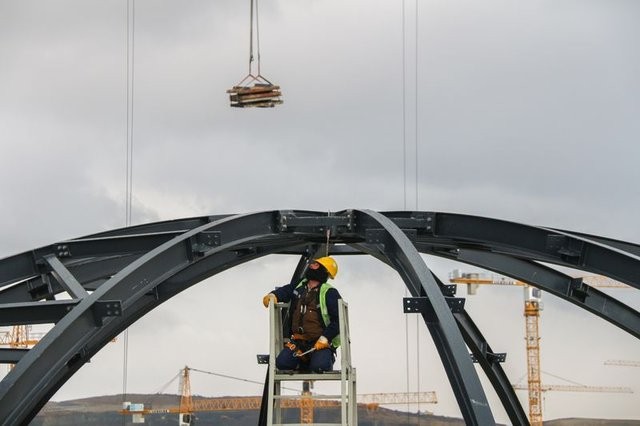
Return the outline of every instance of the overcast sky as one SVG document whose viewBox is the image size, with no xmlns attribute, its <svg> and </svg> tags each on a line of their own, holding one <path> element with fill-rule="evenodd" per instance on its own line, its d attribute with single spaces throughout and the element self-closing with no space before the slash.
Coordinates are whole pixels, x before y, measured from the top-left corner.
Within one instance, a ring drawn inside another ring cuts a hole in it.
<svg viewBox="0 0 640 426">
<path fill-rule="evenodd" d="M 200 215 L 296 208 L 325 211 L 359 208 L 382 210 L 414 209 L 463 213 L 567 229 L 639 242 L 640 78 L 640 3 L 634 0 L 499 1 L 406 1 L 404 36 L 402 2 L 395 0 L 263 0 L 260 5 L 262 75 L 282 87 L 284 104 L 269 110 L 230 109 L 226 92 L 248 72 L 249 0 L 136 0 L 135 7 L 133 126 L 133 224 Z M 127 117 L 127 2 L 86 0 L 45 2 L 0 0 L 0 258 L 60 240 L 124 226 Z M 127 392 L 156 392 L 184 366 L 260 381 L 265 368 L 255 364 L 255 354 L 266 352 L 268 327 L 261 297 L 270 289 L 289 280 L 298 258 L 269 257 L 218 275 L 177 296 L 130 327 Z M 408 385 L 402 283 L 391 269 L 370 258 L 340 259 L 340 274 L 334 282 L 350 305 L 353 353 L 360 393 L 436 390 L 440 404 L 420 407 L 439 414 L 460 415 L 427 329 L 409 318 Z M 587 385 L 640 387 L 640 368 L 604 366 L 605 359 L 640 359 L 638 339 L 547 294 L 541 320 L 542 370 Z M 504 369 L 514 382 L 526 383 L 522 289 L 484 287 L 465 304 L 495 350 L 508 353 Z M 551 392 L 545 396 L 544 418 L 585 416 L 640 419 L 639 395 Z M 105 348 L 55 395 L 55 400 L 122 392 L 123 338 Z M 207 376 L 192 377 L 193 393 L 213 396 L 260 394 L 259 386 Z M 443 280 L 457 264 L 425 257 L 427 263 Z M 628 290 L 610 290 L 638 310 L 640 298 Z M 491 391 L 487 389 L 497 420 L 509 421 Z M 544 384 L 567 383 L 545 373 Z M 526 410 L 526 393 L 520 395 Z"/>
</svg>

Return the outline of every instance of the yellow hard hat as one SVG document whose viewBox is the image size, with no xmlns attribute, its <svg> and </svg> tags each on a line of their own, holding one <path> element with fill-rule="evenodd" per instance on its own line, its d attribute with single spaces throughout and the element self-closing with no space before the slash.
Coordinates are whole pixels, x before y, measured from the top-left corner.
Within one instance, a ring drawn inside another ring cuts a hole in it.
<svg viewBox="0 0 640 426">
<path fill-rule="evenodd" d="M 327 271 L 331 279 L 334 279 L 338 272 L 338 266 L 336 262 L 332 257 L 328 256 L 324 257 L 318 258 L 313 260 L 317 262 L 323 266 Z"/>
</svg>

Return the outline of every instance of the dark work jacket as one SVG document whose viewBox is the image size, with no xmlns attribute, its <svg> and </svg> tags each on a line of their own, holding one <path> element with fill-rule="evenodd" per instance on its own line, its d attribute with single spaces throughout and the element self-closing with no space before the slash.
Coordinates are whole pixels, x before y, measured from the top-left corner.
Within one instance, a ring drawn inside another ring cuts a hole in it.
<svg viewBox="0 0 640 426">
<path fill-rule="evenodd" d="M 326 337 L 330 341 L 339 334 L 339 320 L 338 301 L 341 297 L 337 289 L 333 287 L 326 292 L 326 299 L 327 309 L 330 320 L 329 324 L 325 324 L 325 328 L 322 335 Z M 277 297 L 278 302 L 282 302 L 285 303 L 290 302 L 290 309 L 295 309 L 298 304 L 300 293 L 296 288 L 299 284 L 299 282 L 295 282 L 275 289 L 271 292 Z M 287 327 L 287 330 L 290 336 L 294 332 L 291 328 L 291 315 L 289 315 Z M 304 284 L 306 287 L 306 279 Z"/>
</svg>

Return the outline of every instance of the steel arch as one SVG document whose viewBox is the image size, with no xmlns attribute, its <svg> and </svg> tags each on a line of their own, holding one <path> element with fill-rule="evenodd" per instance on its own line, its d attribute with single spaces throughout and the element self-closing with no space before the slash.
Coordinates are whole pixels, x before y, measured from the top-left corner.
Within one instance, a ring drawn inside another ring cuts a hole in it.
<svg viewBox="0 0 640 426">
<path fill-rule="evenodd" d="M 514 424 L 527 424 L 526 416 L 490 346 L 464 309 L 450 310 L 451 292 L 430 271 L 419 252 L 480 266 L 530 283 L 599 316 L 636 337 L 640 337 L 640 314 L 620 301 L 540 263 L 553 264 L 605 275 L 640 289 L 640 245 L 563 230 L 530 226 L 483 217 L 433 212 L 376 212 L 368 210 L 347 210 L 331 214 L 322 212 L 281 210 L 238 215 L 220 215 L 161 222 L 114 230 L 50 245 L 0 260 L 0 325 L 52 323 L 56 324 L 33 349 L 26 351 L 0 349 L 0 362 L 17 362 L 16 366 L 0 383 L 0 418 L 5 425 L 28 423 L 52 395 L 83 365 L 111 339 L 151 310 L 185 289 L 221 271 L 269 254 L 299 254 L 305 259 L 325 241 L 328 229 L 332 255 L 369 254 L 395 267 L 413 297 L 405 305 L 421 314 L 434 340 L 466 424 L 494 424 L 492 413 L 468 352 L 469 347 L 485 372 Z M 66 294 L 71 298 L 56 300 L 58 294 Z"/>
</svg>

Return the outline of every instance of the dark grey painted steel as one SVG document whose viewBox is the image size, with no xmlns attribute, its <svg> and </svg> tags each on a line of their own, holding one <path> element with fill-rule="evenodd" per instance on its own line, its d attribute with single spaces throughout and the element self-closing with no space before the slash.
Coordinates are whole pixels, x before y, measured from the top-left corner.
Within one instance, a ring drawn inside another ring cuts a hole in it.
<svg viewBox="0 0 640 426">
<path fill-rule="evenodd" d="M 476 248 L 482 250 L 501 252 L 507 254 L 523 256 L 527 258 L 579 269 L 610 277 L 640 289 L 640 269 L 638 265 L 640 257 L 630 252 L 593 241 L 578 235 L 556 230 L 524 225 L 487 218 L 454 214 L 426 212 L 424 218 L 415 221 L 424 229 L 423 234 L 418 234 L 418 240 L 445 242 L 450 240 L 455 247 Z"/>
<path fill-rule="evenodd" d="M 455 259 L 465 263 L 481 267 L 523 281 L 574 304 L 606 320 L 636 337 L 640 339 L 640 313 L 634 309 L 611 296 L 583 283 L 582 280 L 573 278 L 553 269 L 543 265 L 500 254 L 466 249 L 460 249 Z"/>
<path fill-rule="evenodd" d="M 55 300 L 49 301 L 0 304 L 0 326 L 43 324 L 56 323 L 66 315 L 78 304 L 78 300 Z"/>
<path fill-rule="evenodd" d="M 22 358 L 22 357 L 28 353 L 29 349 L 11 348 L 0 348 L 0 363 L 11 364 L 15 364 L 19 362 Z"/>
<path fill-rule="evenodd" d="M 499 362 L 490 355 L 495 353 L 469 314 L 466 310 L 462 310 L 453 314 L 458 326 L 467 345 L 490 381 L 506 412 L 513 425 L 528 425 L 529 423 L 526 413 L 521 404 L 510 381 Z M 442 290 L 445 285 L 434 274 L 434 278 Z"/>
<path fill-rule="evenodd" d="M 403 279 L 412 296 L 426 296 L 426 300 L 436 318 L 428 318 L 425 312 L 423 317 L 437 348 L 450 382 L 454 385 L 453 390 L 465 421 L 466 425 L 486 425 L 495 423 L 485 394 L 452 313 L 438 285 L 418 252 L 406 235 L 388 218 L 377 212 L 365 210 L 358 214 L 356 222 L 359 229 L 366 223 L 368 228 L 379 227 L 385 231 L 374 236 L 374 241 L 367 242 L 380 245 L 380 250 L 389 260 Z M 372 222 L 370 226 L 367 222 Z"/>
<path fill-rule="evenodd" d="M 490 381 L 504 408 L 513 425 L 528 425 L 529 423 L 527 416 L 512 386 L 510 381 L 499 362 L 491 356 L 493 350 L 467 312 L 465 310 L 453 314 L 466 342 L 475 358 L 483 369 L 487 377 Z"/>
<path fill-rule="evenodd" d="M 94 303 L 104 300 L 121 300 L 123 309 L 127 309 L 155 288 L 159 283 L 167 280 L 200 259 L 231 248 L 239 244 L 274 234 L 274 213 L 262 213 L 225 219 L 193 229 L 154 249 L 130 265 L 126 267 L 89 296 L 84 299 L 55 326 L 15 367 L 0 384 L 0 419 L 4 419 L 2 424 L 18 424 L 34 415 L 32 407 L 43 405 L 42 398 L 52 394 L 51 389 L 57 387 L 51 382 L 57 376 L 64 377 L 64 372 L 69 369 L 74 371 L 87 361 L 93 344 L 100 348 L 111 339 L 104 335 L 100 341 L 94 342 L 94 334 L 100 334 L 94 318 Z M 203 253 L 192 238 L 211 228 L 219 229 L 230 234 L 230 243 L 212 247 Z"/>
<path fill-rule="evenodd" d="M 52 269 L 52 273 L 61 285 L 73 298 L 78 299 L 85 298 L 88 294 L 86 290 L 54 254 L 44 256 L 44 259 Z"/>
<path fill-rule="evenodd" d="M 493 386 L 509 418 L 514 425 L 529 425 L 526 414 L 512 386 L 510 381 L 499 362 L 494 362 L 488 354 L 494 352 L 466 310 L 462 310 L 453 314 L 465 342 L 477 359 L 480 365 Z M 372 256 L 389 265 L 389 261 L 376 247 L 365 244 L 352 244 L 353 249 Z M 438 285 L 443 295 L 454 295 L 456 291 L 456 285 L 450 286 L 443 283 L 432 273 L 434 279 Z M 430 250 L 425 250 L 424 246 L 416 247 L 425 253 L 432 254 Z"/>
<path fill-rule="evenodd" d="M 326 242 L 326 231 L 331 232 L 331 255 L 351 255 L 364 252 L 396 267 L 414 297 L 428 297 L 432 314 L 423 316 L 435 341 L 462 412 L 469 424 L 491 423 L 493 418 L 470 361 L 462 342 L 466 342 L 479 360 L 514 424 L 524 424 L 522 411 L 499 364 L 493 361 L 491 349 L 464 310 L 452 314 L 442 293 L 447 289 L 435 280 L 414 247 L 423 252 L 481 266 L 530 283 L 597 315 L 639 338 L 639 313 L 619 301 L 539 263 L 544 262 L 602 274 L 640 289 L 640 245 L 603 237 L 518 224 L 486 218 L 435 212 L 377 212 L 348 210 L 331 214 L 308 211 L 274 211 L 243 215 L 218 215 L 161 222 L 114 230 L 46 246 L 0 260 L 0 325 L 54 323 L 55 327 L 31 350 L 16 352 L 0 351 L 0 360 L 19 359 L 15 369 L 0 382 L 0 424 L 25 424 L 32 418 L 57 389 L 112 338 L 154 308 L 190 286 L 222 271 L 268 254 L 295 254 L 303 256 L 293 275 L 301 274 L 305 259 Z M 54 300 L 61 293 L 72 294 L 74 300 Z"/>
</svg>

